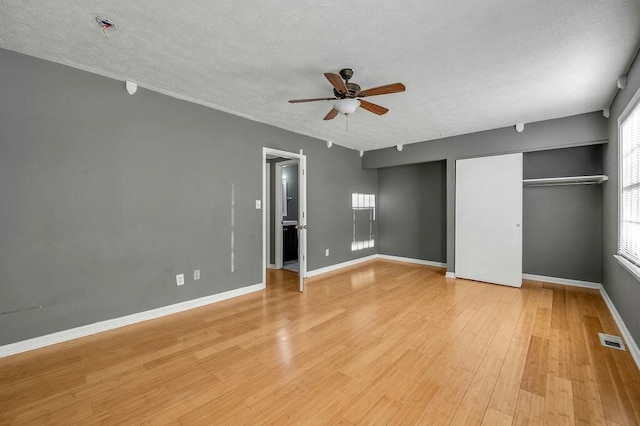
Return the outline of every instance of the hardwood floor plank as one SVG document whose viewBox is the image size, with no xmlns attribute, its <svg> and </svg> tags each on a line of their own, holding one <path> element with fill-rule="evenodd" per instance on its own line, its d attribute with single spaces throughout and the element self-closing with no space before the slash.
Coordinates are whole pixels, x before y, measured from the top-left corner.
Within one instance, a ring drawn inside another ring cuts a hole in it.
<svg viewBox="0 0 640 426">
<path fill-rule="evenodd" d="M 503 413 L 497 410 L 489 407 L 486 411 L 482 421 L 482 426 L 508 426 L 512 425 L 513 421 L 513 417 Z"/>
<path fill-rule="evenodd" d="M 530 343 L 533 326 L 540 296 L 540 293 L 534 283 L 524 282 L 523 287 L 529 290 L 520 297 L 522 310 L 513 337 L 511 341 L 489 403 L 489 407 L 513 417 L 514 415 L 520 387 Z"/>
<path fill-rule="evenodd" d="M 395 401 L 383 395 L 358 423 L 360 425 L 375 425 L 388 424 L 395 415 L 402 405 L 399 402 Z"/>
<path fill-rule="evenodd" d="M 378 260 L 309 280 L 304 294 L 299 292 L 295 273 L 269 270 L 267 290 L 196 309 L 25 353 L 0 359 L 0 424 L 333 424 L 607 424 L 634 425 L 640 421 L 640 374 L 629 353 L 601 347 L 596 332 L 620 333 L 598 291 L 526 280 L 520 289 L 444 277 L 444 272 L 436 268 Z"/>
<path fill-rule="evenodd" d="M 547 393 L 545 397 L 545 420 L 546 424 L 561 425 L 575 425 L 574 415 L 573 396 L 572 384 L 570 380 L 550 374 L 547 374 Z"/>
<path fill-rule="evenodd" d="M 532 335 L 523 373 L 521 385 L 521 389 L 538 395 L 544 397 L 546 393 L 548 364 L 549 346 L 549 339 L 545 339 L 535 335 Z"/>
<path fill-rule="evenodd" d="M 428 406 L 421 419 L 421 423 L 438 425 L 439 424 L 446 425 L 450 424 L 458 408 L 474 378 L 475 373 L 466 369 L 457 369 L 454 373 L 442 388 L 438 392 Z"/>
<path fill-rule="evenodd" d="M 515 331 L 519 314 L 522 306 L 515 301 L 519 292 L 514 291 L 505 298 L 506 305 L 503 310 L 507 315 L 496 317 L 500 325 L 490 342 L 473 379 L 453 418 L 452 424 L 478 424 L 482 422 L 504 361 Z"/>
<path fill-rule="evenodd" d="M 545 397 L 524 390 L 520 390 L 516 406 L 513 424 L 514 426 L 527 425 L 543 425 L 545 420 Z"/>
</svg>

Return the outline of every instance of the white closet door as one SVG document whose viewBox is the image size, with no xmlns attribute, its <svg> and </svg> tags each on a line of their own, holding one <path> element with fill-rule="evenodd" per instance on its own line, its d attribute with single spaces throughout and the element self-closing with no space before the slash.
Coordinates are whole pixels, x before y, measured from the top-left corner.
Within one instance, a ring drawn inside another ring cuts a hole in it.
<svg viewBox="0 0 640 426">
<path fill-rule="evenodd" d="M 460 160 L 456 161 L 455 249 L 455 273 L 456 277 L 518 287 L 522 285 L 522 174 L 522 154 L 503 155 Z"/>
</svg>

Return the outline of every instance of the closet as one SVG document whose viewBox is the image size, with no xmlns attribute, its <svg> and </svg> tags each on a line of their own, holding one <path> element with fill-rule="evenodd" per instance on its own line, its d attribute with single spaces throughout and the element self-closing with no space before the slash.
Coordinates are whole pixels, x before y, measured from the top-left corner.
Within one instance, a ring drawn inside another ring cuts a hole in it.
<svg viewBox="0 0 640 426">
<path fill-rule="evenodd" d="M 608 181 L 603 173 L 601 144 L 469 159 L 456 160 L 455 229 L 455 277 L 520 287 L 523 275 L 531 279 L 559 278 L 594 283 L 601 282 L 602 218 L 602 184 Z"/>
</svg>

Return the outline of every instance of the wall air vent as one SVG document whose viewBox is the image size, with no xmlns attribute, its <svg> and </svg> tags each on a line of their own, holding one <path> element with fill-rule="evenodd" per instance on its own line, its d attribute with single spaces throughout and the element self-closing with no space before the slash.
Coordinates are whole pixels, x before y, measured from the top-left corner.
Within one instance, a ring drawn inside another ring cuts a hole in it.
<svg viewBox="0 0 640 426">
<path fill-rule="evenodd" d="M 618 336 L 608 335 L 610 334 L 599 333 L 600 342 L 603 346 L 613 348 L 619 350 L 626 351 L 622 338 Z"/>
</svg>

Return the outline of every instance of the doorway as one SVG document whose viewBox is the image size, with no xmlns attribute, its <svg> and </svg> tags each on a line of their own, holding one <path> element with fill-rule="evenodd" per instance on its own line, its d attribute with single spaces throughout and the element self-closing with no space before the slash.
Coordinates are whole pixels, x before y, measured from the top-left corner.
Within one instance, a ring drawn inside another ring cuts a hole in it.
<svg viewBox="0 0 640 426">
<path fill-rule="evenodd" d="M 263 194 L 262 198 L 263 212 L 263 281 L 267 286 L 267 267 L 274 269 L 285 269 L 298 275 L 299 285 L 299 290 L 304 292 L 304 280 L 307 268 L 306 263 L 307 253 L 306 232 L 306 158 L 301 149 L 300 154 L 268 148 L 263 148 Z"/>
<path fill-rule="evenodd" d="M 282 237 L 276 241 L 281 244 L 276 244 L 276 251 L 282 254 L 282 268 L 294 272 L 299 273 L 299 248 L 297 227 L 299 223 L 298 216 L 298 202 L 299 198 L 298 177 L 298 170 L 299 166 L 297 160 L 291 160 L 276 164 L 276 176 L 281 184 L 277 186 L 280 203 L 278 211 L 280 213 L 278 222 L 279 226 L 277 232 Z"/>
<path fill-rule="evenodd" d="M 299 178 L 299 160 L 289 160 L 282 158 L 275 158 L 267 161 L 272 161 L 273 172 L 270 176 L 269 188 L 274 194 L 269 201 L 270 207 L 268 216 L 272 218 L 274 231 L 273 238 L 268 247 L 273 247 L 273 253 L 268 261 L 274 264 L 275 269 L 284 269 L 298 273 L 299 269 L 298 236 L 299 214 Z"/>
</svg>

